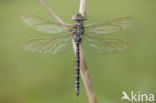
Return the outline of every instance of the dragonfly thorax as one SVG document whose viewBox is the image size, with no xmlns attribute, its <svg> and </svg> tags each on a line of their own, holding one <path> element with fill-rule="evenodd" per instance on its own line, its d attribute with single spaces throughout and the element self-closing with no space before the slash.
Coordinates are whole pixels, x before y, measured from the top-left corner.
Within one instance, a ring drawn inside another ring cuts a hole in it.
<svg viewBox="0 0 156 103">
<path fill-rule="evenodd" d="M 84 30 L 83 25 L 83 23 L 81 23 L 75 22 L 73 26 L 73 34 L 78 36 L 83 35 Z"/>
<path fill-rule="evenodd" d="M 81 15 L 80 13 L 76 13 L 78 14 L 74 15 L 72 19 L 73 19 L 74 22 L 75 20 L 73 27 L 73 33 L 75 36 L 79 36 L 83 35 L 84 31 L 83 25 L 83 21 L 86 19 L 82 16 Z"/>
</svg>

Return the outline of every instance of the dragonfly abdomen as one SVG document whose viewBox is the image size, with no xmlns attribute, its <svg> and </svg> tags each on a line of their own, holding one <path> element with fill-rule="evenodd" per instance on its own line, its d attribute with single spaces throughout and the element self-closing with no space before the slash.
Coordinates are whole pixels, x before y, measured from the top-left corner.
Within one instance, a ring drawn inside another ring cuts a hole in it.
<svg viewBox="0 0 156 103">
<path fill-rule="evenodd" d="M 79 52 L 79 46 L 82 40 L 82 34 L 78 35 L 76 35 L 80 33 L 74 32 L 73 31 L 74 35 L 74 39 L 76 46 L 76 51 L 75 49 L 76 54 L 75 52 L 76 56 L 76 78 L 75 83 L 76 81 L 76 88 L 77 96 L 79 96 L 79 94 L 80 88 L 79 90 L 80 86 L 79 80 L 80 78 L 80 52 L 79 54 L 80 50 Z"/>
<path fill-rule="evenodd" d="M 80 55 L 79 46 L 81 42 L 82 38 L 82 36 L 80 36 L 74 35 L 74 38 L 76 46 L 75 55 L 76 53 L 76 80 L 75 81 L 76 85 L 75 83 L 76 88 L 77 96 L 79 96 L 79 94 L 80 88 L 79 90 L 80 86 L 80 82 L 79 84 L 80 76 Z"/>
<path fill-rule="evenodd" d="M 75 79 L 76 84 L 76 88 L 77 96 L 79 96 L 79 92 L 80 90 L 79 91 L 80 86 L 80 82 L 79 84 L 80 80 L 79 82 L 80 76 L 80 58 L 79 47 L 79 43 L 76 43 L 76 81 Z"/>
</svg>

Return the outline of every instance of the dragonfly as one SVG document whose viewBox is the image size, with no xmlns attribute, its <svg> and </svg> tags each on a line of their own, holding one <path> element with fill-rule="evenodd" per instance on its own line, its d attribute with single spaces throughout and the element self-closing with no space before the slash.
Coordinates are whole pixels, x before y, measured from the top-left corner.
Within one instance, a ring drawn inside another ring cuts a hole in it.
<svg viewBox="0 0 156 103">
<path fill-rule="evenodd" d="M 22 16 L 22 19 L 25 23 L 41 32 L 48 33 L 52 34 L 50 37 L 45 38 L 35 39 L 29 40 L 24 43 L 23 48 L 28 51 L 42 53 L 47 53 L 55 55 L 55 54 L 59 53 L 64 52 L 69 49 L 68 48 L 71 43 L 72 38 L 73 39 L 76 45 L 76 51 L 75 49 L 76 59 L 76 81 L 75 79 L 76 85 L 76 92 L 78 97 L 80 90 L 80 52 L 79 47 L 81 42 L 83 46 L 83 47 L 89 51 L 93 52 L 94 53 L 104 53 L 104 54 L 117 52 L 124 51 L 128 49 L 128 44 L 126 40 L 119 38 L 114 38 L 106 37 L 106 35 L 112 34 L 119 31 L 124 29 L 131 25 L 134 19 L 130 16 L 120 17 L 116 19 L 105 22 L 93 23 L 84 25 L 84 20 L 86 20 L 86 18 L 80 15 L 82 14 L 78 13 L 77 14 L 73 16 L 72 20 L 74 21 L 73 25 L 66 23 L 65 24 L 68 28 L 69 29 L 64 29 L 58 22 L 47 20 L 43 18 L 33 15 L 28 15 Z M 53 36 L 53 34 L 58 34 L 56 35 L 58 36 Z M 73 35 L 68 35 L 71 34 Z"/>
</svg>

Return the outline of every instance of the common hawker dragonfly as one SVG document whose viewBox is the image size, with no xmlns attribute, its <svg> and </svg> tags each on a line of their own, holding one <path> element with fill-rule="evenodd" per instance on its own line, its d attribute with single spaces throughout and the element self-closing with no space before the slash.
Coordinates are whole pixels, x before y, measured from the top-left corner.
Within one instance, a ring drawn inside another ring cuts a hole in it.
<svg viewBox="0 0 156 103">
<path fill-rule="evenodd" d="M 83 25 L 83 21 L 86 19 L 78 13 L 77 14 L 73 16 L 74 25 L 71 25 L 67 23 L 65 23 L 66 25 L 69 29 L 68 30 L 63 28 L 58 22 L 50 21 L 40 17 L 33 15 L 26 15 L 22 17 L 22 19 L 25 23 L 34 28 L 42 32 L 54 34 L 61 34 L 59 35 L 54 37 L 53 34 L 51 37 L 38 39 L 33 39 L 25 42 L 23 46 L 25 50 L 34 52 L 45 53 L 55 54 L 63 51 L 68 50 L 68 48 L 71 43 L 71 39 L 73 38 L 75 42 L 76 46 L 76 73 L 76 87 L 77 97 L 79 94 L 79 84 L 80 64 L 79 46 L 82 41 L 83 48 L 96 53 L 110 53 L 122 51 L 126 50 L 128 47 L 128 45 L 126 41 L 122 39 L 112 38 L 104 37 L 107 35 L 117 32 L 126 28 L 132 24 L 133 20 L 133 18 L 129 16 L 123 17 L 118 18 L 107 22 L 94 23 L 85 25 Z M 69 33 L 71 34 L 73 35 L 69 35 Z"/>
</svg>

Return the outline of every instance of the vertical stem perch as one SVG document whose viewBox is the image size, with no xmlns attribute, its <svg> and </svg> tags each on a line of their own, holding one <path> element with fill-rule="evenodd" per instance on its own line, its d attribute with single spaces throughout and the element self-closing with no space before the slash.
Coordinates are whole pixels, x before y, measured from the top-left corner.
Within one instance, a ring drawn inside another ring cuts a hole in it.
<svg viewBox="0 0 156 103">
<path fill-rule="evenodd" d="M 81 43 L 80 45 L 80 70 L 82 79 L 86 90 L 86 92 L 88 96 L 89 102 L 92 103 L 97 103 L 97 101 L 95 93 L 93 87 L 89 74 L 88 69 L 86 64 L 83 50 L 82 45 Z M 86 0 L 80 0 L 80 4 L 79 13 L 83 16 L 85 16 L 86 10 Z"/>
<path fill-rule="evenodd" d="M 88 70 L 87 66 L 85 61 L 84 54 L 82 46 L 82 44 L 80 44 L 80 66 L 81 76 L 86 90 L 88 97 L 90 103 L 97 103 L 97 101 L 93 87 L 91 81 Z M 61 24 L 64 29 L 68 30 L 68 28 L 65 24 L 61 19 L 62 18 L 59 18 L 55 12 L 47 6 L 45 2 L 42 1 L 44 0 L 38 0 L 40 4 L 46 8 L 53 17 L 54 15 L 54 18 Z M 80 0 L 80 6 L 79 13 L 83 16 L 85 16 L 86 6 L 86 0 Z M 73 48 L 75 52 L 75 43 L 73 39 Z M 70 34 L 72 34 L 71 32 Z"/>
<path fill-rule="evenodd" d="M 86 91 L 86 92 L 88 96 L 89 102 L 92 103 L 97 103 L 96 95 L 95 94 L 91 80 L 89 74 L 87 66 L 85 60 L 83 51 L 82 46 L 80 43 L 80 67 L 81 75 Z"/>
<path fill-rule="evenodd" d="M 85 16 L 86 8 L 86 0 L 80 0 L 80 4 L 79 13 L 81 13 L 82 16 Z"/>
</svg>

